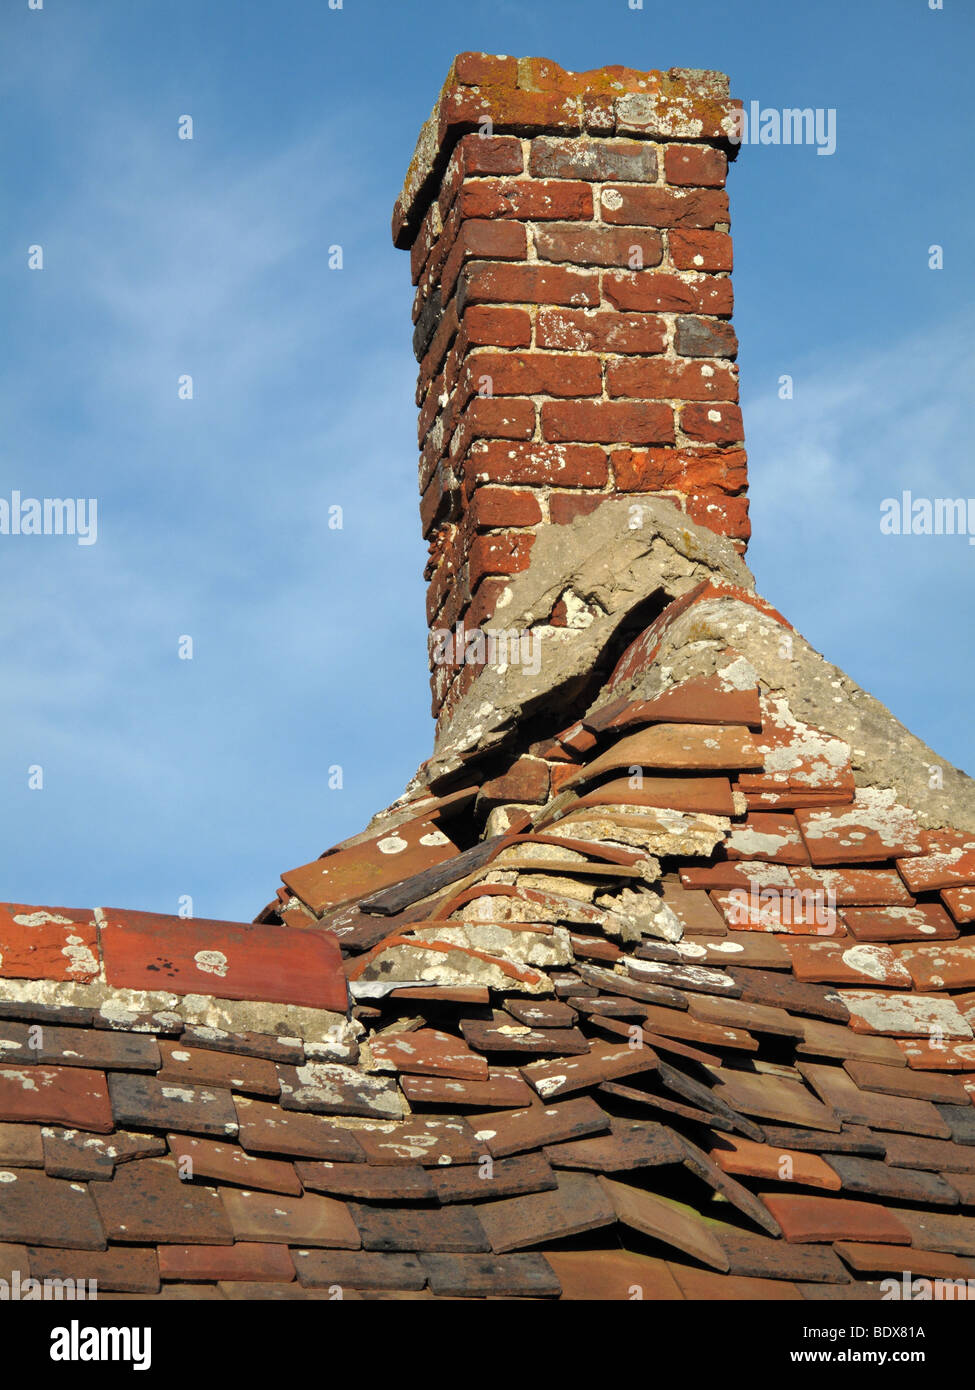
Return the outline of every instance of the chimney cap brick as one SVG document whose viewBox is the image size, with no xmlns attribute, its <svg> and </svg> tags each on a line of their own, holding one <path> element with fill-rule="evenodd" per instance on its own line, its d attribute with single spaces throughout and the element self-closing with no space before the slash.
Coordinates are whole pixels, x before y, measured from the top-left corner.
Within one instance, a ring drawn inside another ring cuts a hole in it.
<svg viewBox="0 0 975 1390">
<path fill-rule="evenodd" d="M 493 132 L 581 134 L 671 140 L 719 141 L 733 159 L 738 148 L 729 138 L 734 129 L 734 113 L 742 104 L 730 98 L 728 76 L 715 70 L 680 68 L 642 72 L 616 64 L 576 74 L 547 59 L 464 52 L 455 58 L 433 111 L 421 131 L 392 219 L 393 242 L 402 249 L 411 246 L 457 138 L 490 119 Z"/>
</svg>

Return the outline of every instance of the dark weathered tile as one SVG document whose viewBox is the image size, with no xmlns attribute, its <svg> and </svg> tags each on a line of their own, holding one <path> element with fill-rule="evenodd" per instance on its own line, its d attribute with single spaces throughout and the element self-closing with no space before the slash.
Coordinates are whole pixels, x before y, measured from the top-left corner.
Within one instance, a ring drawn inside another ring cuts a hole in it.
<svg viewBox="0 0 975 1390">
<path fill-rule="evenodd" d="M 405 1099 L 395 1079 L 390 1077 L 369 1075 L 353 1066 L 336 1063 L 310 1062 L 297 1068 L 283 1066 L 279 1068 L 282 1107 L 286 1110 L 392 1120 L 408 1112 Z"/>
<path fill-rule="evenodd" d="M 564 1096 L 608 1080 L 654 1070 L 659 1065 L 656 1055 L 649 1046 L 637 1048 L 594 1041 L 585 1057 L 561 1057 L 557 1059 L 528 1064 L 522 1068 L 522 1073 L 543 1100 Z"/>
<path fill-rule="evenodd" d="M 430 1176 L 437 1199 L 444 1204 L 479 1201 L 553 1189 L 557 1186 L 556 1176 L 551 1166 L 541 1153 L 528 1153 L 507 1158 L 482 1160 L 476 1165 L 456 1165 L 431 1171 Z"/>
<path fill-rule="evenodd" d="M 295 1166 L 306 1190 L 326 1193 L 345 1198 L 380 1201 L 435 1201 L 434 1184 L 427 1170 L 417 1165 L 377 1166 L 367 1163 L 299 1162 Z"/>
<path fill-rule="evenodd" d="M 214 1189 L 182 1182 L 171 1160 L 145 1159 L 125 1164 L 117 1168 L 112 1181 L 92 1184 L 91 1191 L 107 1235 L 119 1243 L 150 1244 L 161 1242 L 188 1244 L 229 1244 L 233 1237 L 219 1194 Z"/>
<path fill-rule="evenodd" d="M 194 1048 L 186 1045 L 185 1038 L 181 1037 L 178 1042 L 163 1040 L 159 1043 L 162 1065 L 157 1079 L 168 1086 L 187 1086 L 229 1090 L 267 1097 L 277 1097 L 281 1091 L 276 1065 L 267 1059 Z"/>
<path fill-rule="evenodd" d="M 825 1160 L 840 1176 L 845 1192 L 862 1194 L 897 1200 L 944 1206 L 958 1206 L 958 1193 L 947 1180 L 934 1173 L 894 1167 L 883 1161 L 852 1156 L 833 1154 Z"/>
<path fill-rule="evenodd" d="M 610 1125 L 610 1117 L 588 1096 L 549 1106 L 537 1105 L 521 1110 L 481 1114 L 468 1117 L 476 1140 L 495 1158 L 542 1148 L 546 1145 L 606 1132 Z"/>
<path fill-rule="evenodd" d="M 111 1179 L 116 1164 L 138 1158 L 160 1156 L 166 1152 L 166 1144 L 159 1136 L 136 1134 L 120 1131 L 108 1136 L 100 1136 L 77 1130 L 67 1130 L 45 1127 L 42 1134 L 45 1170 L 49 1176 L 84 1181 L 106 1181 Z"/>
<path fill-rule="evenodd" d="M 546 1241 L 559 1239 L 613 1224 L 615 1217 L 613 1208 L 597 1179 L 590 1174 L 564 1172 L 557 1175 L 558 1187 L 553 1190 L 504 1199 L 479 1205 L 477 1212 L 492 1249 L 498 1253 L 527 1248 Z"/>
<path fill-rule="evenodd" d="M 576 1169 L 608 1173 L 652 1167 L 683 1162 L 685 1154 L 681 1142 L 665 1125 L 652 1122 L 612 1119 L 610 1134 L 547 1146 L 544 1151 L 547 1159 L 556 1169 Z"/>
<path fill-rule="evenodd" d="M 460 1207 L 399 1209 L 391 1207 L 370 1207 L 353 1203 L 350 1209 L 360 1233 L 362 1249 L 375 1251 L 473 1253 L 490 1250 L 491 1246 L 474 1210 Z M 478 1214 L 485 1209 L 477 1207 Z"/>
<path fill-rule="evenodd" d="M 33 1277 L 40 1279 L 67 1279 L 96 1281 L 99 1297 L 104 1292 L 154 1294 L 160 1289 L 160 1277 L 156 1250 L 112 1246 L 103 1252 L 32 1247 L 30 1251 L 30 1267 Z"/>
<path fill-rule="evenodd" d="M 104 1250 L 106 1246 L 105 1232 L 89 1190 L 85 1185 L 52 1178 L 37 1170 L 9 1169 L 2 1173 L 2 1199 L 0 1203 L 0 1241 L 23 1244 L 56 1246 L 74 1250 Z"/>
<path fill-rule="evenodd" d="M 251 1153 L 270 1156 L 283 1156 L 344 1162 L 363 1161 L 365 1156 L 353 1130 L 346 1129 L 318 1115 L 285 1111 L 270 1103 L 238 1099 L 235 1105 L 239 1121 L 239 1141 L 242 1148 Z"/>
<path fill-rule="evenodd" d="M 350 1290 L 421 1290 L 426 1283 L 426 1274 L 416 1254 L 360 1250 L 346 1251 L 317 1249 L 311 1250 L 294 1249 L 292 1255 L 301 1285 L 308 1288 Z"/>
<path fill-rule="evenodd" d="M 432 1292 L 441 1296 L 472 1297 L 558 1297 L 562 1288 L 552 1268 L 541 1254 L 533 1253 L 496 1255 L 427 1253 L 420 1256 Z"/>
<path fill-rule="evenodd" d="M 236 1136 L 239 1126 L 230 1091 L 184 1085 L 173 1085 L 149 1076 L 113 1073 L 108 1078 L 112 1109 L 118 1124 L 221 1137 Z"/>
</svg>

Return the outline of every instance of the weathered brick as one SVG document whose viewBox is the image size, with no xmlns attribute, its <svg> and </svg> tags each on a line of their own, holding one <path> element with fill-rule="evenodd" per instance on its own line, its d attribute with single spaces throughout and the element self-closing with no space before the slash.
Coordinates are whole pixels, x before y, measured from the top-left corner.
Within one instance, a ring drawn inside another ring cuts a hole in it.
<svg viewBox="0 0 975 1390">
<path fill-rule="evenodd" d="M 583 307 L 600 305 L 599 274 L 567 268 L 533 263 L 529 264 L 487 264 L 470 267 L 465 273 L 458 288 L 460 308 L 479 303 L 524 303 L 559 304 Z"/>
<path fill-rule="evenodd" d="M 555 442 L 562 441 L 645 444 L 664 444 L 674 441 L 673 409 L 663 402 L 581 401 L 547 401 L 541 405 L 541 422 L 543 438 Z"/>
<path fill-rule="evenodd" d="M 715 401 L 736 401 L 738 397 L 738 381 L 736 368 L 726 363 L 677 362 L 659 357 L 622 359 L 607 364 L 606 383 L 608 395 L 615 397 L 630 397 L 652 400 Z"/>
<path fill-rule="evenodd" d="M 463 223 L 443 267 L 441 277 L 441 292 L 445 301 L 452 292 L 459 273 L 465 262 L 474 258 L 492 261 L 523 261 L 527 254 L 527 233 L 523 224 L 515 222 L 500 222 L 469 220 Z"/>
<path fill-rule="evenodd" d="M 606 485 L 608 470 L 605 450 L 585 445 L 483 441 L 473 446 L 467 468 L 467 480 L 465 487 L 469 496 L 475 486 L 483 482 L 523 484 L 549 484 L 557 486 L 598 487 Z M 556 403 L 563 409 L 565 403 Z"/>
<path fill-rule="evenodd" d="M 485 486 L 478 489 L 471 500 L 469 514 L 477 528 L 486 529 L 504 527 L 522 527 L 533 526 L 542 520 L 541 508 L 537 497 L 533 492 L 492 486 Z"/>
<path fill-rule="evenodd" d="M 527 310 L 515 308 L 484 305 L 469 306 L 464 314 L 463 329 L 468 344 L 472 346 L 491 345 L 501 347 L 515 347 L 528 346 L 531 342 L 531 318 Z"/>
<path fill-rule="evenodd" d="M 749 539 L 751 531 L 748 515 L 748 498 L 743 496 L 728 496 L 707 493 L 688 495 L 686 501 L 687 513 L 695 522 L 723 535 L 744 541 Z"/>
<path fill-rule="evenodd" d="M 515 136 L 505 135 L 483 135 L 477 132 L 463 136 L 456 145 L 451 161 L 456 160 L 461 166 L 465 176 L 509 175 L 523 173 L 524 161 L 521 140 Z"/>
<path fill-rule="evenodd" d="M 608 496 L 604 493 L 563 493 L 553 492 L 549 499 L 549 515 L 551 523 L 556 525 L 569 524 L 578 517 L 588 515 Z"/>
<path fill-rule="evenodd" d="M 664 155 L 664 170 L 667 183 L 679 186 L 709 186 L 720 187 L 725 183 L 727 171 L 727 155 L 715 147 L 687 143 L 667 146 Z"/>
<path fill-rule="evenodd" d="M 736 494 L 746 486 L 746 456 L 743 449 L 691 448 L 664 448 L 640 450 L 617 449 L 610 456 L 616 487 L 625 492 L 651 493 L 661 491 L 702 492 L 713 490 Z"/>
<path fill-rule="evenodd" d="M 483 397 L 545 395 L 573 398 L 600 395 L 602 387 L 601 363 L 597 357 L 541 352 L 534 353 L 481 351 L 468 357 L 458 388 L 458 397 L 462 404 L 475 394 Z"/>
<path fill-rule="evenodd" d="M 501 180 L 487 178 L 467 182 L 458 194 L 458 205 L 463 218 L 512 219 L 523 221 L 574 219 L 587 219 L 593 216 L 592 190 L 587 184 L 561 181 Z"/>
<path fill-rule="evenodd" d="M 680 413 L 680 427 L 690 439 L 724 445 L 739 442 L 744 438 L 742 416 L 738 406 L 729 404 L 704 404 L 695 403 L 685 406 Z"/>
<path fill-rule="evenodd" d="M 468 86 L 515 86 L 518 75 L 518 60 L 514 57 L 492 55 L 477 51 L 466 51 L 455 56 L 453 68 L 457 83 Z"/>
<path fill-rule="evenodd" d="M 522 572 L 528 568 L 530 553 L 535 537 L 528 533 L 492 534 L 478 537 L 472 545 L 468 559 L 468 576 L 472 593 L 486 575 L 508 575 Z"/>
<path fill-rule="evenodd" d="M 731 271 L 733 267 L 732 239 L 727 233 L 703 230 L 673 230 L 669 236 L 669 247 L 671 259 L 677 268 L 685 270 L 714 271 Z"/>
<path fill-rule="evenodd" d="M 719 223 L 727 223 L 729 219 L 728 198 L 722 190 L 696 190 L 684 191 L 667 187 L 615 186 L 602 188 L 600 195 L 601 214 L 604 222 L 615 225 L 643 225 L 664 228 L 712 228 Z"/>
<path fill-rule="evenodd" d="M 691 281 L 677 274 L 650 270 L 628 273 L 622 271 L 605 274 L 603 282 L 604 293 L 609 302 L 621 310 L 710 314 L 722 316 L 731 314 L 734 305 L 731 279 L 703 276 Z"/>
<path fill-rule="evenodd" d="M 536 325 L 536 343 L 538 347 L 567 350 L 624 353 L 654 354 L 664 351 L 668 323 L 657 315 L 637 313 L 628 314 L 612 310 L 577 310 L 561 308 L 539 309 Z"/>
<path fill-rule="evenodd" d="M 655 148 L 647 142 L 623 140 L 610 141 L 557 138 L 541 136 L 532 141 L 529 165 L 529 172 L 538 178 L 578 179 L 600 182 L 615 180 L 630 182 L 655 182 L 657 175 L 657 158 Z"/>
<path fill-rule="evenodd" d="M 675 348 L 678 354 L 685 357 L 713 357 L 736 358 L 738 350 L 738 340 L 732 325 L 725 321 L 694 316 L 679 316 L 676 323 Z"/>
<path fill-rule="evenodd" d="M 591 265 L 627 267 L 634 270 L 658 265 L 662 261 L 663 247 L 660 233 L 636 227 L 614 227 L 602 225 L 566 225 L 557 223 L 535 228 L 534 241 L 539 258 L 546 261 Z"/>
<path fill-rule="evenodd" d="M 535 402 L 507 397 L 496 398 L 476 396 L 469 401 L 450 439 L 450 456 L 456 460 L 464 458 L 474 440 L 484 438 L 515 439 L 527 440 L 533 438 L 536 410 Z"/>
</svg>

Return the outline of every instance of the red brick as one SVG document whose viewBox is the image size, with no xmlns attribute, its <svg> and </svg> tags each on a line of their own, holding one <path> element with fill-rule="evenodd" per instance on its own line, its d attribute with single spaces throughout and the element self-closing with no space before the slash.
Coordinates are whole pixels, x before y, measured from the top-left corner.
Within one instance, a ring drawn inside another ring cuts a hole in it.
<svg viewBox="0 0 975 1390">
<path fill-rule="evenodd" d="M 741 441 L 744 437 L 743 423 L 740 409 L 736 405 L 695 403 L 684 407 L 680 413 L 680 424 L 683 431 L 689 438 L 705 442 L 727 445 Z M 717 419 L 711 418 L 717 414 Z"/>
<path fill-rule="evenodd" d="M 487 486 L 478 489 L 470 502 L 469 513 L 478 528 L 523 527 L 535 525 L 542 520 L 541 506 L 535 494 L 528 491 L 517 491 L 509 488 Z"/>
<path fill-rule="evenodd" d="M 527 254 L 527 234 L 523 223 L 468 220 L 462 224 L 452 248 L 444 264 L 441 275 L 441 287 L 444 300 L 450 295 L 462 266 L 467 260 L 475 258 L 493 261 L 523 261 Z"/>
<path fill-rule="evenodd" d="M 468 308 L 465 313 L 462 326 L 467 342 L 473 346 L 489 345 L 501 347 L 518 347 L 531 345 L 531 318 L 527 310 L 514 308 L 477 305 Z"/>
<path fill-rule="evenodd" d="M 556 525 L 569 524 L 578 517 L 588 515 L 608 496 L 604 493 L 552 493 L 549 502 L 549 513 L 551 523 Z"/>
<path fill-rule="evenodd" d="M 285 1245 L 253 1242 L 241 1242 L 233 1245 L 219 1246 L 191 1245 L 159 1245 L 158 1252 L 160 1275 L 164 1278 L 183 1282 L 227 1280 L 243 1280 L 267 1282 L 289 1282 L 295 1279 L 295 1270 L 290 1253 Z"/>
<path fill-rule="evenodd" d="M 728 364 L 686 363 L 659 358 L 643 359 L 637 358 L 607 363 L 606 375 L 608 395 L 655 400 L 662 399 L 676 399 L 686 401 L 738 401 L 738 379 L 736 370 Z"/>
<path fill-rule="evenodd" d="M 534 432 L 536 409 L 534 401 L 511 398 L 473 397 L 467 405 L 450 440 L 450 454 L 455 459 L 463 459 L 474 440 L 488 438 L 530 440 Z"/>
<path fill-rule="evenodd" d="M 610 310 L 581 310 L 548 308 L 539 310 L 536 326 L 536 342 L 538 347 L 578 351 L 651 354 L 662 352 L 665 346 L 667 327 L 664 318 L 649 314 L 626 314 Z"/>
<path fill-rule="evenodd" d="M 678 269 L 706 271 L 731 271 L 733 267 L 733 254 L 731 237 L 727 233 L 711 231 L 675 231 L 670 234 L 669 243 L 671 259 Z"/>
<path fill-rule="evenodd" d="M 488 264 L 471 268 L 466 272 L 458 291 L 462 307 L 480 303 L 522 303 L 561 304 L 582 307 L 598 307 L 600 300 L 599 277 L 594 273 L 534 263 L 530 264 Z M 497 224 L 501 226 L 521 224 Z"/>
<path fill-rule="evenodd" d="M 664 166 L 666 183 L 678 186 L 704 186 L 719 187 L 724 185 L 727 172 L 727 157 L 723 151 L 709 146 L 696 144 L 676 144 L 667 147 L 664 154 Z"/>
<path fill-rule="evenodd" d="M 467 86 L 515 86 L 518 78 L 518 61 L 515 57 L 491 55 L 477 51 L 466 51 L 457 55 L 454 60 L 454 75 L 458 83 Z"/>
<path fill-rule="evenodd" d="M 689 494 L 686 499 L 687 513 L 694 521 L 720 534 L 746 541 L 750 537 L 751 529 L 748 513 L 748 499 L 743 496 L 727 496 L 716 493 Z"/>
<path fill-rule="evenodd" d="M 597 357 L 548 353 L 509 353 L 481 351 L 467 359 L 462 381 L 457 391 L 462 402 L 474 395 L 489 396 L 524 396 L 540 394 L 569 398 L 600 395 L 602 388 L 601 365 Z"/>
<path fill-rule="evenodd" d="M 665 187 L 614 186 L 602 190 L 600 197 L 602 220 L 612 225 L 640 225 L 664 228 L 710 228 L 730 220 L 727 193 L 715 190 L 694 190 L 686 192 Z"/>
<path fill-rule="evenodd" d="M 522 484 L 546 484 L 558 486 L 597 487 L 604 486 L 609 475 L 605 450 L 584 445 L 543 443 L 512 443 L 483 441 L 473 447 L 468 465 L 466 488 L 469 496 L 475 486 L 483 481 Z"/>
<path fill-rule="evenodd" d="M 608 141 L 555 138 L 541 136 L 532 141 L 529 165 L 530 172 L 533 176 L 566 179 L 580 179 L 596 182 L 619 180 L 627 182 L 655 182 L 657 175 L 657 157 L 653 146 L 643 141 Z"/>
<path fill-rule="evenodd" d="M 688 312 L 724 316 L 730 315 L 733 307 L 732 280 L 703 276 L 693 281 L 675 274 L 648 270 L 630 273 L 618 272 L 604 277 L 604 291 L 607 299 L 618 309 L 659 312 Z"/>
<path fill-rule="evenodd" d="M 524 163 L 521 141 L 518 137 L 508 135 L 492 136 L 471 133 L 461 138 L 456 147 L 452 159 L 458 159 L 466 176 L 485 176 L 523 173 Z"/>
<path fill-rule="evenodd" d="M 493 534 L 479 537 L 473 542 L 468 559 L 469 588 L 473 591 L 486 575 L 508 575 L 522 572 L 528 568 L 531 548 L 535 540 L 532 534 L 517 533 L 509 535 Z"/>
<path fill-rule="evenodd" d="M 466 612 L 465 619 L 468 628 L 478 627 L 494 615 L 498 600 L 506 587 L 506 579 L 489 576 L 481 582 Z"/>
<path fill-rule="evenodd" d="M 633 270 L 659 265 L 663 255 L 662 238 L 658 232 L 635 227 L 588 226 L 555 224 L 536 228 L 533 241 L 539 258 L 546 261 L 591 265 L 628 267 Z"/>
<path fill-rule="evenodd" d="M 545 440 L 640 444 L 664 444 L 674 441 L 673 408 L 662 402 L 580 401 L 564 402 L 546 401 L 541 408 L 542 432 Z"/>
<path fill-rule="evenodd" d="M 460 215 L 466 219 L 483 218 L 493 219 L 501 218 L 525 221 L 575 219 L 590 219 L 593 215 L 592 189 L 586 184 L 557 181 L 483 179 L 466 183 L 457 195 Z"/>
<path fill-rule="evenodd" d="M 747 484 L 746 455 L 742 449 L 723 450 L 714 448 L 667 448 L 643 450 L 620 449 L 613 452 L 611 458 L 616 487 L 626 492 L 655 492 L 659 491 L 704 492 L 713 490 L 733 493 L 741 491 Z"/>
<path fill-rule="evenodd" d="M 288 1004 L 345 1012 L 348 998 L 337 939 L 328 934 L 297 929 L 201 920 L 188 920 L 149 913 L 109 910 L 101 935 L 107 982 L 114 987 L 142 990 L 167 990 L 179 994 L 206 994 L 222 998 Z"/>
</svg>

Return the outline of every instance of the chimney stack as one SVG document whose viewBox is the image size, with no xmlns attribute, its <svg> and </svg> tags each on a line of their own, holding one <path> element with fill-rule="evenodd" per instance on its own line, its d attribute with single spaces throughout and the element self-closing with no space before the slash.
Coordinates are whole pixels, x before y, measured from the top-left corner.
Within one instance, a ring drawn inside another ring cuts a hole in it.
<svg viewBox="0 0 975 1390">
<path fill-rule="evenodd" d="M 528 568 L 538 527 L 565 525 L 611 497 L 668 497 L 693 521 L 731 539 L 742 554 L 748 537 L 746 466 L 735 362 L 728 199 L 723 187 L 736 123 L 724 74 L 687 69 L 643 73 L 619 67 L 570 74 L 548 60 L 467 53 L 458 56 L 419 140 L 393 219 L 393 241 L 411 252 L 418 384 L 421 519 L 429 546 L 427 611 L 433 652 L 438 632 L 489 625 L 510 576 Z M 442 723 L 478 674 L 472 665 L 433 663 L 433 711 Z"/>
</svg>

